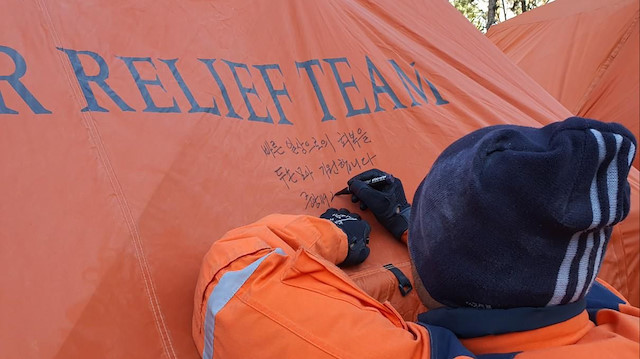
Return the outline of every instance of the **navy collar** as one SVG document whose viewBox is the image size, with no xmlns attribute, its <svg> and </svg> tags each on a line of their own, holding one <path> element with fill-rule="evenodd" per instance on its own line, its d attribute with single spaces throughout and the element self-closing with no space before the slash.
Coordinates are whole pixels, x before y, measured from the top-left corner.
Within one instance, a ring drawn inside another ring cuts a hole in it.
<svg viewBox="0 0 640 359">
<path fill-rule="evenodd" d="M 545 307 L 528 307 L 508 309 L 447 308 L 439 308 L 427 311 L 418 316 L 419 324 L 435 325 L 449 329 L 459 338 L 471 338 L 532 330 L 563 322 L 576 316 L 585 310 L 585 299 L 576 302 L 564 305 Z"/>
</svg>

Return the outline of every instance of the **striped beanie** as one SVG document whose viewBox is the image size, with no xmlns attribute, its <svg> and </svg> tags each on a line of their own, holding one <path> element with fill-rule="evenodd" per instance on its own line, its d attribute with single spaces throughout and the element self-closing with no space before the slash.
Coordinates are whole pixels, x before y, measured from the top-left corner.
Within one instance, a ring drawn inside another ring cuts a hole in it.
<svg viewBox="0 0 640 359">
<path fill-rule="evenodd" d="M 478 130 L 456 141 L 441 154 L 419 187 L 413 200 L 409 231 L 409 249 L 418 274 L 430 295 L 444 305 L 455 307 L 497 308 L 538 307 L 566 304 L 583 299 L 598 273 L 613 226 L 628 215 L 630 204 L 630 190 L 627 177 L 637 146 L 636 139 L 627 129 L 618 124 L 573 117 L 538 129 L 512 125 L 492 126 Z"/>
</svg>

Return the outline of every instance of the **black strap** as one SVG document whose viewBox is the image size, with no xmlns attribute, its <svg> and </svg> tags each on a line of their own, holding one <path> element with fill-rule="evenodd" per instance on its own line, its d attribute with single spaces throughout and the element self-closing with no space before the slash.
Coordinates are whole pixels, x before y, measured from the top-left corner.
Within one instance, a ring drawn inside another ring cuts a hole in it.
<svg viewBox="0 0 640 359">
<path fill-rule="evenodd" d="M 413 288 L 410 281 L 399 268 L 396 267 L 392 264 L 387 264 L 383 267 L 392 272 L 398 281 L 398 286 L 401 293 L 403 297 L 410 293 Z"/>
</svg>

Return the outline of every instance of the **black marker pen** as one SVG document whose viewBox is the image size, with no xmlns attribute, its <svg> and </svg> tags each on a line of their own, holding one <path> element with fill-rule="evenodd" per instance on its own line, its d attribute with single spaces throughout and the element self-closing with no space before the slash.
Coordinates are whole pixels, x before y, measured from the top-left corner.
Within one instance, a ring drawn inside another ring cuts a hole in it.
<svg viewBox="0 0 640 359">
<path fill-rule="evenodd" d="M 371 185 L 380 182 L 384 181 L 387 177 L 387 175 L 384 175 L 376 177 L 366 180 L 362 181 L 366 184 Z M 345 187 L 345 188 L 336 193 L 335 196 L 347 194 L 351 193 L 349 189 L 349 187 Z"/>
</svg>

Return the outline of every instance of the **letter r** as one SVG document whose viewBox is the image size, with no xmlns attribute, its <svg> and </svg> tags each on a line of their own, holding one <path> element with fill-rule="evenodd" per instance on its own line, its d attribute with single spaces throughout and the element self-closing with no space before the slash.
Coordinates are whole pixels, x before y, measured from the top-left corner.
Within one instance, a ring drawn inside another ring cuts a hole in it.
<svg viewBox="0 0 640 359">
<path fill-rule="evenodd" d="M 26 74 L 26 63 L 22 55 L 12 48 L 0 45 L 0 52 L 7 54 L 13 61 L 15 66 L 15 70 L 13 74 L 9 75 L 0 75 L 0 81 L 7 81 L 15 91 L 30 108 L 35 114 L 50 114 L 51 112 L 42 106 L 42 105 L 33 95 L 19 79 Z M 6 106 L 1 93 L 0 94 L 0 114 L 18 114 L 18 112 Z"/>
</svg>

